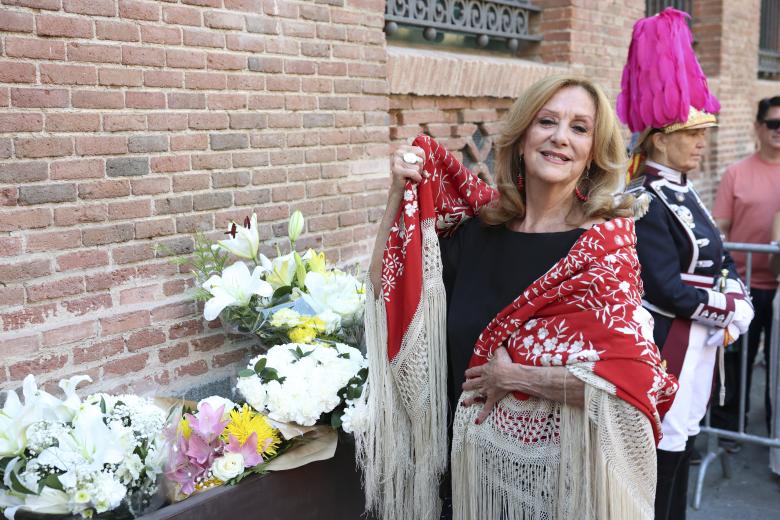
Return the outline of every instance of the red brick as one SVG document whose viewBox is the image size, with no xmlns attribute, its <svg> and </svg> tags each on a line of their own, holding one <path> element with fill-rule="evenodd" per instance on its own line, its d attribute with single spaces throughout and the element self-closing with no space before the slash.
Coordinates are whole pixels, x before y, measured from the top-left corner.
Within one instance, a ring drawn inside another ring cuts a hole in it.
<svg viewBox="0 0 780 520">
<path fill-rule="evenodd" d="M 61 326 L 56 328 L 43 331 L 42 338 L 42 342 L 43 346 L 58 346 L 95 337 L 96 333 L 96 327 L 97 323 L 94 319 L 87 322 L 83 322 Z"/>
<path fill-rule="evenodd" d="M 171 136 L 170 145 L 171 151 L 192 150 L 205 150 L 208 146 L 208 134 L 197 134 L 195 135 L 177 135 Z"/>
<path fill-rule="evenodd" d="M 26 63 L 4 60 L 0 60 L 0 82 L 7 83 L 35 83 L 35 65 L 31 63 Z"/>
<path fill-rule="evenodd" d="M 116 11 L 115 2 L 112 0 L 62 0 L 65 12 L 99 16 L 115 16 Z"/>
<path fill-rule="evenodd" d="M 151 178 L 131 179 L 131 188 L 133 195 L 148 195 L 164 193 L 171 191 L 171 179 L 163 177 L 156 178 Z"/>
<path fill-rule="evenodd" d="M 164 49 L 151 47 L 144 47 L 122 46 L 122 63 L 126 65 L 133 65 L 154 66 L 158 67 L 163 65 L 165 57 L 165 53 Z"/>
<path fill-rule="evenodd" d="M 161 330 L 155 329 L 145 329 L 131 334 L 127 339 L 127 345 L 128 351 L 132 352 L 152 346 L 161 344 L 166 341 L 166 336 Z"/>
<path fill-rule="evenodd" d="M 73 364 L 84 364 L 97 361 L 101 361 L 115 357 L 124 351 L 125 342 L 123 338 L 117 338 L 109 340 L 95 343 L 87 347 L 78 347 L 73 350 Z"/>
<path fill-rule="evenodd" d="M 110 294 L 106 293 L 102 294 L 92 295 L 86 297 L 63 301 L 59 303 L 67 312 L 76 316 L 80 316 L 94 313 L 102 309 L 110 308 L 113 306 L 111 296 Z"/>
<path fill-rule="evenodd" d="M 109 203 L 108 212 L 109 220 L 122 220 L 146 217 L 151 215 L 151 201 L 147 200 L 133 200 L 129 201 L 124 201 Z"/>
<path fill-rule="evenodd" d="M 98 82 L 100 85 L 113 86 L 139 86 L 143 85 L 143 72 L 139 70 L 126 69 L 120 68 L 102 68 L 98 70 Z"/>
<path fill-rule="evenodd" d="M 91 38 L 93 34 L 91 22 L 85 18 L 72 17 L 56 15 L 41 14 L 36 16 L 36 26 L 38 36 L 60 36 L 76 38 Z"/>
<path fill-rule="evenodd" d="M 30 229 L 48 227 L 52 222 L 51 210 L 47 208 L 37 208 L 35 209 L 5 210 L 0 213 L 0 231 L 14 231 L 24 229 Z"/>
<path fill-rule="evenodd" d="M 169 347 L 162 348 L 158 352 L 158 358 L 161 363 L 166 364 L 172 361 L 186 357 L 190 351 L 187 342 L 181 342 Z"/>
<path fill-rule="evenodd" d="M 123 136 L 81 136 L 76 138 L 76 153 L 80 155 L 103 155 L 124 154 L 128 152 L 127 145 L 127 139 Z"/>
<path fill-rule="evenodd" d="M 14 133 L 19 132 L 37 132 L 43 130 L 43 116 L 38 114 L 23 112 L 25 113 L 0 113 L 0 132 Z"/>
<path fill-rule="evenodd" d="M 208 53 L 207 60 L 207 65 L 209 69 L 220 70 L 243 70 L 247 68 L 247 59 L 245 56 L 241 55 L 226 53 L 215 53 Z"/>
<path fill-rule="evenodd" d="M 128 0 L 119 0 L 119 17 L 139 20 L 152 21 L 156 21 L 160 19 L 161 11 L 160 7 L 157 2 L 150 1 Z"/>
<path fill-rule="evenodd" d="M 5 37 L 5 51 L 7 56 L 12 57 L 16 57 L 38 59 L 61 60 L 65 60 L 65 43 L 61 41 L 31 38 Z"/>
<path fill-rule="evenodd" d="M 18 283 L 27 280 L 37 278 L 51 274 L 51 269 L 50 260 L 45 259 L 35 260 L 22 261 L 14 263 L 4 263 L 0 264 L 0 283 L 6 284 L 11 283 Z"/>
<path fill-rule="evenodd" d="M 67 354 L 48 354 L 43 356 L 39 356 L 34 359 L 13 364 L 9 368 L 9 373 L 12 380 L 23 380 L 28 374 L 39 375 L 46 374 L 58 369 L 64 367 L 68 360 Z"/>
<path fill-rule="evenodd" d="M 85 246 L 96 246 L 128 241 L 133 239 L 134 235 L 134 226 L 130 223 L 123 223 L 106 226 L 87 228 L 82 228 L 82 241 Z"/>
<path fill-rule="evenodd" d="M 205 68 L 206 60 L 205 54 L 201 51 L 174 49 L 168 49 L 165 53 L 165 62 L 168 67 L 179 68 Z"/>
<path fill-rule="evenodd" d="M 201 26 L 201 10 L 196 8 L 179 6 L 164 6 L 162 19 L 167 23 L 177 25 L 182 25 Z"/>
<path fill-rule="evenodd" d="M 170 235 L 175 233 L 175 229 L 174 220 L 166 218 L 145 221 L 135 222 L 135 235 L 136 239 L 154 238 L 154 237 Z"/>
<path fill-rule="evenodd" d="M 185 85 L 187 89 L 222 90 L 226 88 L 226 74 L 203 72 L 187 72 L 185 76 Z"/>
<path fill-rule="evenodd" d="M 166 100 L 164 92 L 146 92 L 128 91 L 126 94 L 125 106 L 128 108 L 145 109 L 160 109 L 165 108 Z"/>
<path fill-rule="evenodd" d="M 111 256 L 114 264 L 119 265 L 134 263 L 151 260 L 155 257 L 155 248 L 153 244 L 149 243 L 142 243 L 140 244 L 131 244 L 112 248 L 111 252 Z"/>
<path fill-rule="evenodd" d="M 228 128 L 229 120 L 228 114 L 220 112 L 195 112 L 188 115 L 188 125 L 190 129 L 201 130 L 215 130 Z"/>
<path fill-rule="evenodd" d="M 141 328 L 150 324 L 150 319 L 149 312 L 142 310 L 120 314 L 100 319 L 100 336 L 106 336 Z M 128 345 L 128 349 L 132 350 Z"/>
<path fill-rule="evenodd" d="M 26 252 L 43 252 L 70 249 L 80 247 L 80 232 L 77 230 L 63 230 L 43 233 L 32 233 L 27 236 L 26 248 Z"/>
<path fill-rule="evenodd" d="M 5 10 L 0 17 L 0 31 L 15 32 L 26 32 L 31 33 L 34 28 L 34 19 L 32 14 L 24 12 L 14 12 L 9 10 Z"/>
<path fill-rule="evenodd" d="M 95 22 L 96 30 L 96 35 L 99 40 L 108 40 L 128 42 L 136 42 L 140 41 L 140 31 L 137 23 L 122 21 L 106 21 L 98 20 Z M 125 52 L 123 47 L 123 63 L 130 64 L 148 64 L 135 61 L 124 61 Z"/>
<path fill-rule="evenodd" d="M 28 302 L 32 303 L 50 299 L 61 298 L 67 296 L 71 296 L 83 293 L 85 289 L 83 276 L 77 276 L 30 286 L 26 287 Z"/>
<path fill-rule="evenodd" d="M 15 335 L 6 339 L 0 340 L 0 356 L 6 360 L 13 357 L 25 357 L 38 352 L 40 345 L 40 339 L 38 333 L 27 333 L 19 336 Z"/>
<path fill-rule="evenodd" d="M 186 4 L 205 7 L 222 7 L 222 0 L 182 0 L 181 3 Z"/>
<path fill-rule="evenodd" d="M 106 362 L 103 366 L 103 373 L 105 377 L 112 374 L 119 375 L 126 375 L 136 373 L 142 370 L 146 365 L 148 358 L 148 353 L 140 353 L 131 356 Z"/>
<path fill-rule="evenodd" d="M 170 296 L 174 295 L 181 294 L 186 290 L 187 286 L 184 280 L 171 280 L 173 281 L 163 282 L 163 292 L 165 296 Z"/>
<path fill-rule="evenodd" d="M 15 144 L 16 156 L 20 158 L 26 157 L 27 158 L 50 157 L 71 155 L 73 151 L 73 144 L 71 138 L 67 137 L 40 137 L 36 138 L 25 138 L 15 139 Z"/>
<path fill-rule="evenodd" d="M 225 343 L 225 335 L 220 334 L 194 339 L 190 341 L 195 351 L 201 352 L 205 352 L 216 349 L 221 346 Z"/>
<path fill-rule="evenodd" d="M 126 114 L 117 114 L 115 115 L 107 114 L 103 116 L 103 127 L 105 131 L 111 132 L 115 132 L 137 130 L 146 130 L 146 118 L 144 115 Z"/>
<path fill-rule="evenodd" d="M 228 49 L 238 51 L 257 53 L 262 53 L 265 49 L 265 39 L 262 37 L 244 34 L 228 34 L 226 37 L 226 45 Z"/>
<path fill-rule="evenodd" d="M 141 40 L 145 43 L 154 43 L 161 44 L 178 45 L 182 43 L 182 31 L 179 27 L 147 26 L 145 25 L 141 27 Z"/>
<path fill-rule="evenodd" d="M 197 313 L 197 306 L 195 302 L 189 301 L 183 301 L 164 305 L 153 309 L 151 316 L 153 322 L 165 321 L 177 318 L 180 318 L 195 314 Z"/>
<path fill-rule="evenodd" d="M 150 162 L 150 165 L 152 172 L 178 172 L 188 170 L 190 166 L 189 156 L 183 155 L 179 155 L 177 156 L 171 156 L 153 157 Z"/>
<path fill-rule="evenodd" d="M 97 113 L 90 113 L 81 112 L 77 113 L 51 113 L 46 115 L 46 130 L 49 132 L 94 132 L 100 130 L 100 115 Z"/>
<path fill-rule="evenodd" d="M 56 261 L 57 271 L 81 270 L 108 265 L 108 253 L 104 250 L 83 250 L 75 252 L 62 254 L 56 257 Z"/>
<path fill-rule="evenodd" d="M 175 377 L 177 378 L 185 376 L 196 376 L 204 374 L 208 372 L 208 366 L 204 360 L 199 360 L 177 367 L 175 370 Z"/>
<path fill-rule="evenodd" d="M 216 11 L 206 11 L 204 14 L 204 22 L 206 26 L 218 29 L 227 29 L 242 30 L 244 27 L 244 17 L 238 14 Z"/>
<path fill-rule="evenodd" d="M 168 131 L 181 130 L 185 130 L 187 127 L 187 115 L 185 114 L 170 112 L 166 112 L 162 113 L 152 113 L 147 116 L 148 130 L 164 130 Z"/>
<path fill-rule="evenodd" d="M 210 186 L 210 176 L 207 174 L 185 174 L 181 175 L 177 175 L 173 176 L 173 192 L 184 192 L 204 190 L 208 189 Z"/>
<path fill-rule="evenodd" d="M 215 355 L 212 361 L 212 368 L 218 368 L 230 365 L 236 364 L 243 360 L 247 353 L 246 349 L 238 349 L 222 354 Z"/>
<path fill-rule="evenodd" d="M 176 71 L 144 71 L 144 85 L 150 87 L 159 87 L 163 88 L 168 87 L 182 87 L 184 80 L 184 73 Z"/>
<path fill-rule="evenodd" d="M 20 88 L 10 88 L 11 104 L 16 107 L 31 108 L 45 107 L 52 108 L 62 108 L 68 106 L 68 91 L 63 89 Z"/>
<path fill-rule="evenodd" d="M 169 329 L 169 339 L 175 339 L 195 335 L 203 330 L 203 327 L 201 319 L 195 319 L 191 320 L 185 321 L 172 325 Z"/>
<path fill-rule="evenodd" d="M 137 270 L 133 267 L 123 267 L 125 268 L 115 269 L 107 272 L 103 272 L 93 275 L 85 276 L 86 288 L 88 292 L 99 290 L 108 290 L 124 283 L 136 276 Z"/>
<path fill-rule="evenodd" d="M 192 47 L 201 47 L 224 48 L 225 44 L 225 38 L 224 34 L 212 30 L 190 29 L 183 29 L 183 41 L 185 46 Z"/>
<path fill-rule="evenodd" d="M 122 54 L 121 48 L 116 45 L 80 43 L 72 42 L 68 44 L 68 57 L 69 61 L 93 62 L 104 63 L 120 63 Z"/>
<path fill-rule="evenodd" d="M 14 237 L 7 236 L 3 237 L 0 237 L 0 257 L 5 257 L 14 256 L 18 255 L 22 253 L 22 241 L 21 237 Z"/>
<path fill-rule="evenodd" d="M 88 91 L 72 91 L 72 104 L 74 108 L 87 108 L 100 109 L 123 108 L 124 104 L 124 97 L 122 92 L 116 91 Z"/>
<path fill-rule="evenodd" d="M 0 299 L 5 307 L 22 306 L 25 302 L 25 292 L 23 287 L 17 285 L 5 286 L 0 285 Z"/>
<path fill-rule="evenodd" d="M 20 190 L 15 187 L 4 187 L 0 189 L 0 206 L 17 206 L 20 202 L 19 198 Z"/>
<path fill-rule="evenodd" d="M 68 226 L 81 223 L 106 221 L 107 215 L 107 209 L 105 205 L 101 204 L 97 205 L 84 205 L 65 207 L 58 207 L 54 209 L 54 223 L 59 226 Z M 80 192 L 83 188 L 79 187 Z M 84 198 L 82 194 L 80 198 Z"/>
</svg>

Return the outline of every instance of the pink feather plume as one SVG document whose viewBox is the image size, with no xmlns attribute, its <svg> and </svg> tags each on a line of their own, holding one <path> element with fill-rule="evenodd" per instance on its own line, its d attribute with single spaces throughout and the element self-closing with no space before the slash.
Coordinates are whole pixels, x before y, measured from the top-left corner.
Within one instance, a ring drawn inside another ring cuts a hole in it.
<svg viewBox="0 0 780 520">
<path fill-rule="evenodd" d="M 720 104 L 708 88 L 707 80 L 692 48 L 693 37 L 687 22 L 689 15 L 673 8 L 668 8 L 657 15 L 639 20 L 634 26 L 632 39 L 621 81 L 621 91 L 617 100 L 617 114 L 621 121 L 629 126 L 631 132 L 640 132 L 649 127 L 658 128 L 687 120 L 690 106 L 714 114 L 720 111 Z"/>
</svg>

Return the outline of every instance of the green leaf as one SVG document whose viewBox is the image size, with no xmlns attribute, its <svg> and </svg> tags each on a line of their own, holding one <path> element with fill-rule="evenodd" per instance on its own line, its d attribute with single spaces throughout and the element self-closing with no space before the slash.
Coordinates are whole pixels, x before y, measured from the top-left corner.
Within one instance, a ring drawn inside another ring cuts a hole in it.
<svg viewBox="0 0 780 520">
<path fill-rule="evenodd" d="M 105 400 L 103 396 L 101 396 L 100 401 L 100 409 L 103 414 L 106 414 L 107 410 L 107 406 Z"/>
<path fill-rule="evenodd" d="M 267 362 L 267 358 L 263 357 L 264 358 L 259 359 L 255 365 L 254 366 L 254 371 L 256 374 L 260 374 L 265 369 Z"/>
<path fill-rule="evenodd" d="M 331 426 L 335 429 L 337 429 L 341 427 L 342 423 L 341 418 L 342 414 L 341 410 L 337 410 L 339 411 L 334 410 L 331 415 Z"/>
<path fill-rule="evenodd" d="M 14 491 L 22 494 L 37 495 L 38 493 L 27 488 L 21 483 L 17 475 L 13 470 L 10 474 L 11 488 Z"/>
<path fill-rule="evenodd" d="M 289 286 L 284 286 L 280 287 L 274 292 L 272 298 L 272 302 L 282 298 L 287 295 L 291 294 L 293 287 L 288 285 Z"/>
<path fill-rule="evenodd" d="M 6 473 L 5 472 L 5 471 L 10 461 L 14 459 L 10 458 L 0 458 L 0 474 Z"/>
<path fill-rule="evenodd" d="M 346 352 L 345 353 L 341 353 L 336 357 L 346 359 L 350 359 L 350 354 Z"/>
<path fill-rule="evenodd" d="M 56 474 L 49 474 L 44 478 L 39 481 L 39 494 L 44 487 L 48 487 L 60 491 L 64 491 L 64 487 Z"/>
<path fill-rule="evenodd" d="M 247 377 L 251 377 L 255 375 L 255 371 L 248 369 L 240 369 L 238 373 L 238 377 L 242 378 Z"/>
</svg>

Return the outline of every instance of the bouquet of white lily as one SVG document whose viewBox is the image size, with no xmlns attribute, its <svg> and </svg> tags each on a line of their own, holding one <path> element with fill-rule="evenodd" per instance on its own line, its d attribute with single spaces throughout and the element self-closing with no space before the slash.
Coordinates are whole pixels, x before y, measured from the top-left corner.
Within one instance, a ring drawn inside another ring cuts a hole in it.
<svg viewBox="0 0 780 520">
<path fill-rule="evenodd" d="M 238 375 L 237 390 L 254 409 L 267 411 L 269 418 L 281 422 L 291 422 L 304 426 L 327 421 L 335 428 L 346 425 L 347 432 L 360 423 L 359 415 L 362 409 L 359 405 L 368 371 L 366 360 L 359 350 L 343 344 L 329 344 L 321 343 L 309 344 L 291 343 L 272 347 L 267 353 L 253 358 L 246 369 L 240 371 Z M 345 409 L 349 409 L 348 424 L 343 424 Z"/>
<path fill-rule="evenodd" d="M 132 518 L 150 508 L 150 503 L 157 490 L 157 478 L 163 467 L 162 433 L 166 413 L 148 400 L 133 395 L 113 396 L 102 394 L 91 395 L 81 402 L 75 391 L 77 384 L 92 380 L 87 376 L 76 376 L 58 383 L 66 395 L 63 401 L 37 387 L 34 377 L 28 374 L 23 383 L 23 403 L 13 391 L 8 394 L 0 414 L 0 472 L 3 478 L 0 484 L 0 507 L 8 519 L 13 519 L 17 511 L 59 515 L 80 515 L 85 518 L 123 508 L 125 517 Z"/>
<path fill-rule="evenodd" d="M 202 235 L 196 236 L 196 245 L 191 262 L 198 287 L 195 298 L 205 302 L 204 317 L 208 322 L 219 317 L 230 331 L 259 335 L 269 345 L 289 342 L 310 343 L 316 339 L 359 344 L 362 340 L 362 317 L 365 295 L 363 284 L 353 275 L 327 265 L 324 253 L 310 249 L 300 255 L 295 249 L 295 243 L 304 228 L 304 217 L 296 210 L 289 221 L 288 236 L 291 253 L 279 254 L 271 260 L 259 251 L 260 245 L 256 214 L 246 218 L 242 226 L 232 222 L 227 232 L 230 238 L 212 243 Z M 238 260 L 228 266 L 231 256 Z"/>
</svg>

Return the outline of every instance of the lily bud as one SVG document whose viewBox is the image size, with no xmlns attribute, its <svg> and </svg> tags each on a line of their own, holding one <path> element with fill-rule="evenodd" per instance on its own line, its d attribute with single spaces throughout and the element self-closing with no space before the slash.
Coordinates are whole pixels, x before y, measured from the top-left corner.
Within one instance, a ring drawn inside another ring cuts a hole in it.
<svg viewBox="0 0 780 520">
<path fill-rule="evenodd" d="M 304 225 L 304 218 L 300 210 L 296 210 L 291 216 L 288 225 L 288 236 L 291 243 L 293 245 L 300 235 L 303 229 Z"/>
</svg>

